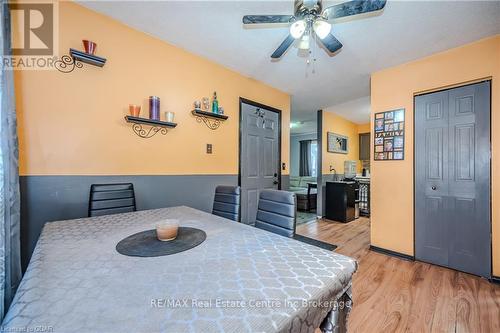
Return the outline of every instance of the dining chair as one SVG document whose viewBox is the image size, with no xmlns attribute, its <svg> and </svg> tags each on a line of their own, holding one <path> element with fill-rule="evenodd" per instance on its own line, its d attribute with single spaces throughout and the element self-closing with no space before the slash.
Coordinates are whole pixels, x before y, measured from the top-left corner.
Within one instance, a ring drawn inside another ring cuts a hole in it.
<svg viewBox="0 0 500 333">
<path fill-rule="evenodd" d="M 262 190 L 260 194 L 256 219 L 255 223 L 255 227 L 288 237 L 293 237 L 295 233 L 296 217 L 296 196 L 293 192 L 274 190 Z"/>
<path fill-rule="evenodd" d="M 240 186 L 228 186 L 220 185 L 216 187 L 215 192 L 212 214 L 236 221 L 239 221 L 240 201 Z"/>
<path fill-rule="evenodd" d="M 133 183 L 118 183 L 116 184 L 91 184 L 88 213 L 89 217 L 123 213 L 136 211 L 136 204 Z"/>
</svg>

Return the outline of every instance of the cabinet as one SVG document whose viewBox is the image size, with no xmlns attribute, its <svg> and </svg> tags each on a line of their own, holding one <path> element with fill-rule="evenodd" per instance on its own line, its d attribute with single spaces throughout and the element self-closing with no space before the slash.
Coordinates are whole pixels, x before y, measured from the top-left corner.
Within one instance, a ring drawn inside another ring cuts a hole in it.
<svg viewBox="0 0 500 333">
<path fill-rule="evenodd" d="M 359 134 L 359 160 L 366 161 L 370 160 L 370 141 L 371 137 L 370 133 L 363 133 Z"/>
<path fill-rule="evenodd" d="M 325 217 L 330 220 L 341 222 L 349 222 L 355 219 L 357 214 L 356 210 L 359 206 L 359 187 L 357 182 L 351 181 L 338 181 L 336 182 L 327 182 L 326 185 L 325 210 Z"/>
</svg>

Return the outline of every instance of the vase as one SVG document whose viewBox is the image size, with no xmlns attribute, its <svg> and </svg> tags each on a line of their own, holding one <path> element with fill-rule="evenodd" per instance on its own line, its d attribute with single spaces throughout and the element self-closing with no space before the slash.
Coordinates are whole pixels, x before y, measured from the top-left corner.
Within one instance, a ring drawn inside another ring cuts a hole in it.
<svg viewBox="0 0 500 333">
<path fill-rule="evenodd" d="M 92 55 L 94 55 L 96 50 L 97 44 L 94 42 L 87 40 L 83 40 L 83 42 L 85 53 Z"/>
</svg>

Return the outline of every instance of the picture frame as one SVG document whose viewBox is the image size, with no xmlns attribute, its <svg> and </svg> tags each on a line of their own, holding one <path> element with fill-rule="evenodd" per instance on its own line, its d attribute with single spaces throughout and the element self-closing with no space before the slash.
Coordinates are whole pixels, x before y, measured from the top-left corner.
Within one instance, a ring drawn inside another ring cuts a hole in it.
<svg viewBox="0 0 500 333">
<path fill-rule="evenodd" d="M 397 160 L 399 161 L 404 160 L 405 134 L 405 108 L 390 110 L 382 112 L 376 113 L 374 119 L 374 161 L 380 161 Z"/>
<path fill-rule="evenodd" d="M 344 154 L 348 154 L 349 142 L 349 138 L 346 136 L 338 134 L 331 132 L 327 132 L 327 152 L 334 153 Z"/>
</svg>

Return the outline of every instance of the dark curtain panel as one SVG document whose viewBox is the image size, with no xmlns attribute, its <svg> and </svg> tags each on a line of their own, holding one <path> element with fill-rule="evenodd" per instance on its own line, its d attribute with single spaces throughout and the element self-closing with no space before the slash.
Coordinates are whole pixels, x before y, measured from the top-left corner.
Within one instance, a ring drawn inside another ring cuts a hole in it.
<svg viewBox="0 0 500 333">
<path fill-rule="evenodd" d="M 302 140 L 304 141 L 300 141 L 300 151 L 299 172 L 299 176 L 311 176 L 310 160 L 311 150 L 311 140 Z"/>
<path fill-rule="evenodd" d="M 13 71 L 5 68 L 3 60 L 0 75 L 0 124 L 1 128 L 0 159 L 0 321 L 2 320 L 11 302 L 21 278 L 20 253 L 20 204 L 18 162 L 18 144 L 14 92 Z M 11 47 L 10 18 L 8 6 L 5 0 L 1 1 L 0 12 L 1 27 L 0 32 L 0 51 L 3 56 L 11 54 Z"/>
</svg>

